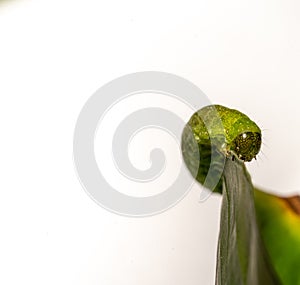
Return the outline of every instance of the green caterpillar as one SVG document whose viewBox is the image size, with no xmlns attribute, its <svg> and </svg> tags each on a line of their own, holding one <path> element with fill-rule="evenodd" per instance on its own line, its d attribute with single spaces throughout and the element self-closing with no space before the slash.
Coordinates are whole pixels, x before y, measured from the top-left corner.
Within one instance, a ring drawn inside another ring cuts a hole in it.
<svg viewBox="0 0 300 285">
<path fill-rule="evenodd" d="M 222 183 L 221 178 L 216 184 L 212 181 L 205 181 L 205 179 L 212 180 L 221 175 L 224 164 L 224 159 L 230 157 L 233 159 L 238 159 L 244 161 L 250 161 L 256 157 L 261 147 L 262 136 L 260 128 L 246 115 L 236 110 L 227 108 L 219 105 L 211 105 L 205 107 L 194 113 L 186 125 L 183 131 L 181 145 L 183 157 L 188 168 L 196 180 L 208 187 L 213 191 L 222 192 Z M 207 175 L 210 169 L 211 175 Z"/>
</svg>

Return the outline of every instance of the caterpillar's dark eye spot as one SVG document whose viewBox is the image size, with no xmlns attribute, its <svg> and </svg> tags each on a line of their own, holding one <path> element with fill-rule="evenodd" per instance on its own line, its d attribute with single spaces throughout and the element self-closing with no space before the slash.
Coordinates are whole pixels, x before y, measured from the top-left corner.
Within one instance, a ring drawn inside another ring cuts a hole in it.
<svg viewBox="0 0 300 285">
<path fill-rule="evenodd" d="M 255 158 L 259 151 L 261 146 L 261 135 L 260 133 L 252 132 L 246 132 L 237 136 L 232 143 L 231 150 L 233 150 L 241 160 L 247 161 L 251 161 L 254 157 Z"/>
</svg>

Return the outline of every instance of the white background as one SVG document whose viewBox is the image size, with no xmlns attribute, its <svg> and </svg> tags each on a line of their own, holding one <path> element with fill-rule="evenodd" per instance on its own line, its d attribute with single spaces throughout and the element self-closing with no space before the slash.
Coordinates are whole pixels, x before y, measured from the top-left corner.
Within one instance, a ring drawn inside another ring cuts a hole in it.
<svg viewBox="0 0 300 285">
<path fill-rule="evenodd" d="M 186 1 L 179 3 L 175 1 L 44 1 L 12 1 L 0 1 L 0 112 L 1 132 L 0 165 L 1 169 L 0 228 L 0 284 L 139 285 L 183 285 L 214 284 L 215 259 L 219 221 L 220 197 L 212 197 L 204 203 L 198 203 L 199 189 L 195 186 L 188 196 L 172 209 L 157 216 L 141 219 L 133 219 L 115 215 L 99 207 L 86 195 L 77 179 L 72 160 L 72 136 L 77 117 L 82 107 L 91 94 L 108 81 L 128 73 L 147 70 L 155 70 L 174 73 L 191 81 L 201 88 L 212 101 L 245 112 L 263 128 L 265 147 L 257 162 L 251 163 L 250 169 L 254 182 L 267 190 L 282 194 L 300 193 L 300 172 L 299 147 L 300 143 L 299 80 L 300 58 L 300 2 L 295 0 L 281 1 L 262 0 L 240 1 Z"/>
</svg>

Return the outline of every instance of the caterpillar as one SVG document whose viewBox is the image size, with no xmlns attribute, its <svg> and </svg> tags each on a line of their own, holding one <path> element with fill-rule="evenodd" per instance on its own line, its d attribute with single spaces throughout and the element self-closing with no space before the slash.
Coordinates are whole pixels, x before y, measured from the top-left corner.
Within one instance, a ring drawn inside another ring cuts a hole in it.
<svg viewBox="0 0 300 285">
<path fill-rule="evenodd" d="M 241 161 L 247 162 L 255 159 L 261 148 L 262 136 L 260 128 L 248 116 L 236 110 L 219 105 L 209 105 L 194 113 L 183 130 L 181 144 L 183 158 L 188 168 L 197 181 L 203 184 L 207 176 L 209 169 L 211 168 L 212 173 L 220 173 L 222 170 L 224 158 L 237 159 Z M 213 191 L 222 192 L 222 181 L 220 180 Z M 214 174 L 209 178 L 214 180 Z M 211 156 L 214 151 L 214 157 Z M 212 183 L 207 185 L 214 185 Z"/>
</svg>

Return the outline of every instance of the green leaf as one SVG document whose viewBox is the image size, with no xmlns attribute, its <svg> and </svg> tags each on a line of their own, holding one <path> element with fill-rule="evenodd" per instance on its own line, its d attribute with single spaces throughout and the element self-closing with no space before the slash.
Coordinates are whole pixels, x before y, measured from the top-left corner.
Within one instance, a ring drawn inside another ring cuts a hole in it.
<svg viewBox="0 0 300 285">
<path fill-rule="evenodd" d="M 218 249 L 216 285 L 255 285 L 260 284 L 265 285 L 282 284 L 279 279 L 272 266 L 261 237 L 257 223 L 254 203 L 253 188 L 249 174 L 248 174 L 243 162 L 238 160 L 232 161 L 229 157 L 226 160 L 223 177 L 223 199 L 221 213 L 221 220 Z"/>
<path fill-rule="evenodd" d="M 300 197 L 282 198 L 256 190 L 254 202 L 254 190 L 250 178 L 243 161 L 250 161 L 255 158 L 260 149 L 262 136 L 259 128 L 249 117 L 238 111 L 218 105 L 209 105 L 194 113 L 184 128 L 182 136 L 182 152 L 184 160 L 193 177 L 205 187 L 215 192 L 223 193 L 223 201 L 221 215 L 221 222 L 218 251 L 216 285 L 270 285 L 274 284 L 293 285 L 300 285 L 300 276 L 299 272 L 300 264 Z"/>
<path fill-rule="evenodd" d="M 300 265 L 300 197 L 296 196 L 285 198 L 272 195 L 256 189 L 254 193 L 255 195 L 255 203 L 258 225 L 265 245 L 273 265 L 284 285 L 300 285 L 300 275 L 299 271 Z"/>
</svg>

